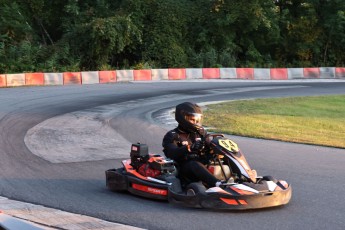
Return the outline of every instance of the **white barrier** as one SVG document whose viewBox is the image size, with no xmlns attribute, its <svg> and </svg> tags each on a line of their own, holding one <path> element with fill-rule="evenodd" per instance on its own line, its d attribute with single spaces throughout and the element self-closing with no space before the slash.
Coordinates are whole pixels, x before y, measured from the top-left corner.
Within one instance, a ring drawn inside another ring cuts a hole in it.
<svg viewBox="0 0 345 230">
<path fill-rule="evenodd" d="M 170 79 L 168 77 L 168 69 L 152 69 L 151 72 L 152 80 L 166 80 Z"/>
<path fill-rule="evenodd" d="M 44 84 L 47 85 L 63 85 L 63 73 L 44 73 Z"/>
<path fill-rule="evenodd" d="M 82 78 L 82 84 L 98 84 L 99 82 L 99 78 L 98 71 L 94 71 L 90 72 L 81 72 Z"/>
<path fill-rule="evenodd" d="M 257 80 L 268 80 L 272 79 L 270 77 L 270 69 L 266 68 L 255 68 L 254 71 L 254 79 Z"/>
<path fill-rule="evenodd" d="M 7 86 L 21 86 L 25 85 L 25 74 L 8 74 L 6 75 L 7 79 Z"/>
<path fill-rule="evenodd" d="M 123 82 L 134 81 L 134 79 L 133 70 L 116 70 L 117 74 L 117 82 Z"/>
<path fill-rule="evenodd" d="M 203 77 L 203 75 L 202 68 L 186 68 L 186 79 L 202 79 Z"/>
<path fill-rule="evenodd" d="M 237 77 L 237 75 L 236 68 L 220 68 L 220 78 L 223 79 L 236 79 Z"/>
<path fill-rule="evenodd" d="M 321 67 L 319 68 L 320 72 L 320 78 L 335 78 L 335 68 L 333 67 Z"/>
<path fill-rule="evenodd" d="M 305 69 L 301 68 L 288 68 L 288 79 L 299 79 L 304 78 L 304 74 L 303 70 Z"/>
</svg>

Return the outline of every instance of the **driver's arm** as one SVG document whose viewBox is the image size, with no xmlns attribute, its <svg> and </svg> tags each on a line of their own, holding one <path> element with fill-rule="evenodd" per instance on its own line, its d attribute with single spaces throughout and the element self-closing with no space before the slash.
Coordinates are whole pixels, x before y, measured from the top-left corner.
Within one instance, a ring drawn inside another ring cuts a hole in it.
<svg viewBox="0 0 345 230">
<path fill-rule="evenodd" d="M 170 131 L 164 136 L 162 146 L 163 144 L 163 151 L 164 153 L 167 157 L 176 161 L 180 161 L 185 159 L 189 152 L 189 146 L 187 145 L 178 146 L 177 144 L 176 135 L 174 132 Z"/>
</svg>

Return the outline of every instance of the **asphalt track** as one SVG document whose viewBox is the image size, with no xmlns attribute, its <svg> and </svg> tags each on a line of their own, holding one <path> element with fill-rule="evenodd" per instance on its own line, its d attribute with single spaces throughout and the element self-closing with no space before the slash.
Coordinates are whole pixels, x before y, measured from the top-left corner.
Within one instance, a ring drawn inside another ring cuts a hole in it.
<svg viewBox="0 0 345 230">
<path fill-rule="evenodd" d="M 148 229 L 326 229 L 345 229 L 345 168 L 345 150 L 315 146 L 254 139 L 239 137 L 232 137 L 245 153 L 249 163 L 261 175 L 270 175 L 287 180 L 293 187 L 293 196 L 291 202 L 286 206 L 278 208 L 239 212 L 228 212 L 185 208 L 160 201 L 149 200 L 124 193 L 112 193 L 105 188 L 104 170 L 119 166 L 124 153 L 122 147 L 120 152 L 114 143 L 113 156 L 105 155 L 103 159 L 92 160 L 81 157 L 71 162 L 63 161 L 59 163 L 53 163 L 32 153 L 24 142 L 27 132 L 40 123 L 57 116 L 78 111 L 101 112 L 98 106 L 105 105 L 121 105 L 121 109 L 105 120 L 108 125 L 123 137 L 128 142 L 140 142 L 149 144 L 151 152 L 160 153 L 162 137 L 169 127 L 158 119 L 162 111 L 186 100 L 197 102 L 256 98 L 336 94 L 345 94 L 345 81 L 329 82 L 310 81 L 282 82 L 214 81 L 210 82 L 177 82 L 133 83 L 56 87 L 2 88 L 0 94 L 0 196 L 41 205 L 75 213 L 87 215 L 110 221 Z M 96 157 L 103 149 L 92 148 Z M 73 149 L 68 149 L 70 155 L 74 155 Z"/>
</svg>

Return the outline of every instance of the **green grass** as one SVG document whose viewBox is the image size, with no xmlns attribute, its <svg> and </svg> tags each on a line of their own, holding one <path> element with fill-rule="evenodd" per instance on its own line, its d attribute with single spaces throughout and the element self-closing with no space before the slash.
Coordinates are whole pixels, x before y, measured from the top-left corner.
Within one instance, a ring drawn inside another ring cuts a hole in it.
<svg viewBox="0 0 345 230">
<path fill-rule="evenodd" d="M 222 133 L 244 136 L 267 139 L 271 139 L 292 142 L 311 144 L 335 147 L 341 148 L 345 148 L 345 95 L 334 95 L 332 96 L 302 97 L 297 97 L 270 99 L 243 100 L 211 105 L 208 105 L 205 111 L 204 125 L 210 127 L 212 131 Z"/>
</svg>

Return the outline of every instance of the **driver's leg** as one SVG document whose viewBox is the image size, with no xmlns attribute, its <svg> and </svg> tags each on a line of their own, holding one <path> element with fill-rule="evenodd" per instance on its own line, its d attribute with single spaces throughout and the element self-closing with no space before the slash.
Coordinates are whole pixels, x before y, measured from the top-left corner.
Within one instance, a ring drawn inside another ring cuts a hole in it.
<svg viewBox="0 0 345 230">
<path fill-rule="evenodd" d="M 200 162 L 192 160 L 188 161 L 187 161 L 182 164 L 180 169 L 182 174 L 194 182 L 201 181 L 207 184 L 208 187 L 214 187 L 219 180 L 212 175 L 204 165 Z"/>
</svg>

